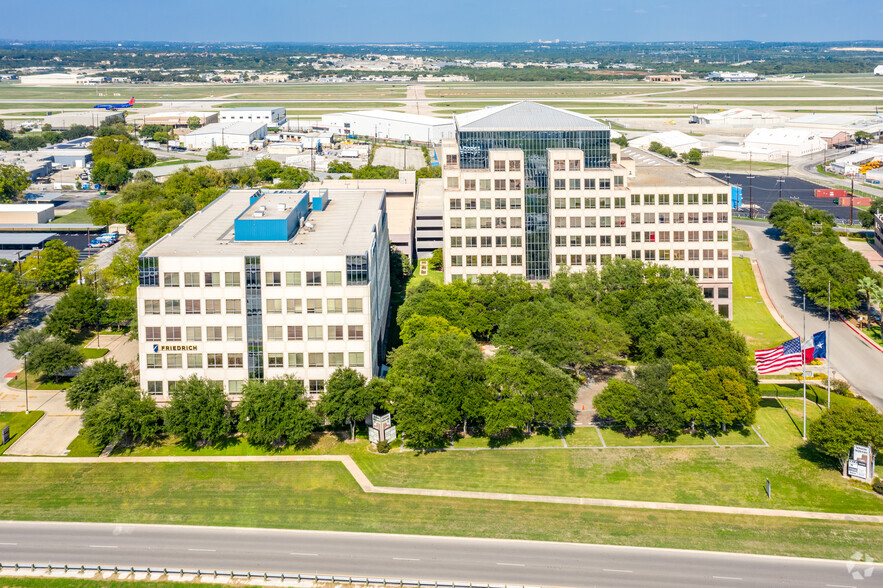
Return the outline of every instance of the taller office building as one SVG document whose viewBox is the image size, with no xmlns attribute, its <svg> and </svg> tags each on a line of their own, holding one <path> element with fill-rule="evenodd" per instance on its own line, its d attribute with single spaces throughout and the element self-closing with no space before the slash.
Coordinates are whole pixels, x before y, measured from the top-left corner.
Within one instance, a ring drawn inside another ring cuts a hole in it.
<svg viewBox="0 0 883 588">
<path fill-rule="evenodd" d="M 610 143 L 610 128 L 591 117 L 531 102 L 519 102 L 455 116 L 455 138 L 443 140 L 441 147 L 444 211 L 445 282 L 499 272 L 544 281 L 562 266 L 577 271 L 599 268 L 604 262 L 617 256 L 677 267 L 695 277 L 707 300 L 724 316 L 731 316 L 731 248 L 730 187 L 722 181 L 654 154 Z"/>
</svg>

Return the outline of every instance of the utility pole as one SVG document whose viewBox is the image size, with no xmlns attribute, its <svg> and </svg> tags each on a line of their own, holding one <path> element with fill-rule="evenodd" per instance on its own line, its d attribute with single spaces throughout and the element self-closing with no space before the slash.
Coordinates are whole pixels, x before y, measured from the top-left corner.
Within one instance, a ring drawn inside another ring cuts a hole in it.
<svg viewBox="0 0 883 588">
<path fill-rule="evenodd" d="M 781 175 L 780 175 L 776 182 L 778 186 L 778 200 L 781 201 L 782 199 L 782 192 L 784 181 L 784 180 Z"/>
<path fill-rule="evenodd" d="M 831 283 L 829 279 L 828 286 L 828 313 L 825 340 L 825 359 L 827 367 L 827 407 L 829 410 L 831 406 L 830 395 L 831 370 L 830 359 L 830 349 L 829 345 L 830 341 L 829 336 L 830 338 L 831 298 Z"/>
<path fill-rule="evenodd" d="M 753 176 L 752 173 L 752 155 L 749 151 L 749 173 L 748 177 L 749 187 L 749 218 L 753 220 L 754 218 L 753 198 L 752 183 Z"/>
<path fill-rule="evenodd" d="M 850 228 L 853 223 L 853 212 L 854 190 L 854 174 L 851 178 L 850 199 Z"/>
<path fill-rule="evenodd" d="M 802 370 L 803 394 L 803 425 L 802 432 L 803 440 L 807 440 L 806 419 L 807 414 L 806 393 L 806 381 L 805 358 L 805 353 L 803 348 L 803 344 L 806 339 L 806 296 L 804 291 L 803 298 L 803 336 L 800 343 L 801 362 Z"/>
</svg>

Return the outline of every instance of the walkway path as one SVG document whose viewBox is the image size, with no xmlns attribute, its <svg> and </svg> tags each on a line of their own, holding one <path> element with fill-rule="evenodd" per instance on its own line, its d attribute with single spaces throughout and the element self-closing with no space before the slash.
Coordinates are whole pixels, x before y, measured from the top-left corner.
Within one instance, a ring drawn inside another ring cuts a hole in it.
<svg viewBox="0 0 883 588">
<path fill-rule="evenodd" d="M 350 455 L 308 455 L 304 456 L 180 456 L 80 458 L 34 457 L 12 457 L 0 456 L 0 463 L 73 463 L 90 464 L 113 463 L 167 463 L 280 462 L 341 462 L 365 493 L 522 502 L 604 507 L 697 512 L 754 516 L 782 517 L 821 520 L 866 522 L 883 524 L 883 515 L 869 515 L 725 506 L 696 504 L 658 502 L 506 493 L 375 486 L 358 466 Z"/>
</svg>

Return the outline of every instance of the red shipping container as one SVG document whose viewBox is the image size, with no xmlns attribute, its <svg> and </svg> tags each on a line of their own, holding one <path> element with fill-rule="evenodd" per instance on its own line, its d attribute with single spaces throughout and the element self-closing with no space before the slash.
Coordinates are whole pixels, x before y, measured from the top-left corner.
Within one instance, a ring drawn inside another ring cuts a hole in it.
<svg viewBox="0 0 883 588">
<path fill-rule="evenodd" d="M 869 206 L 871 203 L 871 197 L 845 197 L 843 198 L 838 198 L 836 203 L 840 206 L 844 206 L 846 207 L 853 206 Z"/>
<path fill-rule="evenodd" d="M 815 189 L 815 197 L 820 198 L 842 198 L 847 196 L 847 190 L 843 189 Z"/>
</svg>

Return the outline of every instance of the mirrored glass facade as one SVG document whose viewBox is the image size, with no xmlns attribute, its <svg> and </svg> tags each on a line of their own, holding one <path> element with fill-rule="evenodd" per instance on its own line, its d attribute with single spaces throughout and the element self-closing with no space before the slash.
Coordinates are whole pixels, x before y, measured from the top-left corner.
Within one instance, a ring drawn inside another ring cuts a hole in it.
<svg viewBox="0 0 883 588">
<path fill-rule="evenodd" d="M 550 262 L 548 160 L 547 150 L 552 149 L 579 149 L 584 153 L 584 168 L 606 168 L 610 166 L 610 131 L 604 130 L 550 131 L 465 131 L 456 133 L 459 149 L 459 165 L 461 169 L 489 169 L 489 151 L 493 149 L 519 149 L 524 152 L 525 236 L 525 267 L 527 280 L 542 280 L 550 278 Z"/>
</svg>

